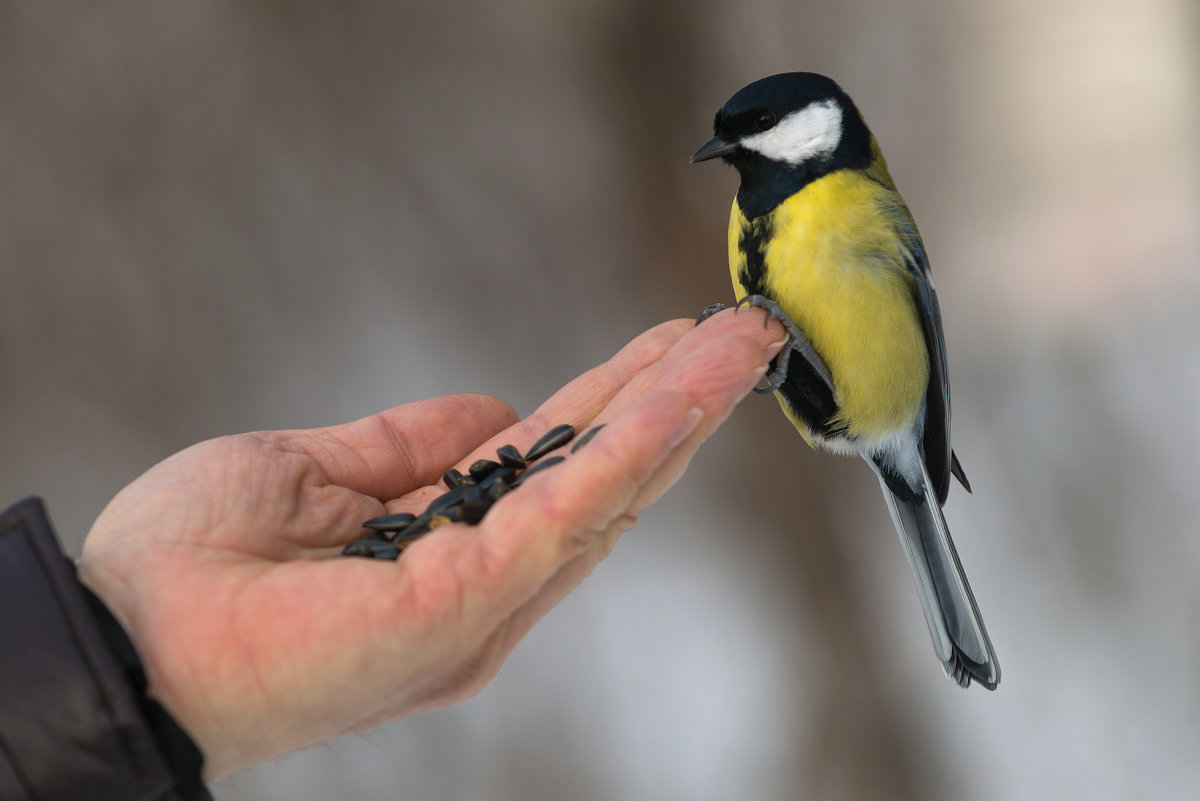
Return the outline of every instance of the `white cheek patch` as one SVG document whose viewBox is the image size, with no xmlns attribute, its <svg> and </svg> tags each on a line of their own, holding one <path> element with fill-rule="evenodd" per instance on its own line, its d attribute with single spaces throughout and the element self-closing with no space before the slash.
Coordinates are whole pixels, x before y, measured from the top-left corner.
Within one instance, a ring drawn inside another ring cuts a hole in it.
<svg viewBox="0 0 1200 801">
<path fill-rule="evenodd" d="M 838 147 L 842 132 L 842 109 L 834 99 L 812 103 L 787 115 L 769 130 L 743 138 L 739 141 L 743 147 L 754 151 L 772 160 L 796 165 L 817 157 L 829 155 Z"/>
</svg>

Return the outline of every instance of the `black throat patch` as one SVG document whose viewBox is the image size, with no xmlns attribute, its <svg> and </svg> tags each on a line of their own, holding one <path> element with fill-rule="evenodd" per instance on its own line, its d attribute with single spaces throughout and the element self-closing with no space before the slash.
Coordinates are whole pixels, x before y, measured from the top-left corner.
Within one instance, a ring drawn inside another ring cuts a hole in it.
<svg viewBox="0 0 1200 801">
<path fill-rule="evenodd" d="M 785 165 L 749 151 L 743 151 L 725 159 L 733 164 L 740 174 L 741 182 L 737 195 L 737 201 L 745 216 L 751 219 L 768 215 L 782 202 L 802 189 L 810 183 L 831 171 L 833 164 L 829 158 L 795 165 Z"/>
</svg>

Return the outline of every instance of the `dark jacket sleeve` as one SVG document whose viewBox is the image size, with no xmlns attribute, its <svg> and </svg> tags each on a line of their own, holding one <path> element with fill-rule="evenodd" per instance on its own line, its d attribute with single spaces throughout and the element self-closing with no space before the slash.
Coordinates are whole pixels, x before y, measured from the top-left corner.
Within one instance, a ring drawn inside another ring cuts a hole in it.
<svg viewBox="0 0 1200 801">
<path fill-rule="evenodd" d="M 201 779 L 202 756 L 188 736 L 147 693 L 143 667 L 125 632 L 96 596 L 77 581 L 73 564 L 64 556 L 41 501 L 31 497 L 0 514 L 0 799 L 7 801 L 51 801 L 77 799 L 92 801 L 212 801 Z"/>
</svg>

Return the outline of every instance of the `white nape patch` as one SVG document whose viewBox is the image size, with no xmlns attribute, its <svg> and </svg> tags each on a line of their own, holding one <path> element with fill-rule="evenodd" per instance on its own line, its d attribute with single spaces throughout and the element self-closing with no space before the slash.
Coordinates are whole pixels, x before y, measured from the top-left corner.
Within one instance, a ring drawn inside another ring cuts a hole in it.
<svg viewBox="0 0 1200 801">
<path fill-rule="evenodd" d="M 796 165 L 814 158 L 831 154 L 838 146 L 842 133 L 842 109 L 835 99 L 829 99 L 812 103 L 788 114 L 769 130 L 746 137 L 739 141 L 742 146 L 775 161 Z"/>
</svg>

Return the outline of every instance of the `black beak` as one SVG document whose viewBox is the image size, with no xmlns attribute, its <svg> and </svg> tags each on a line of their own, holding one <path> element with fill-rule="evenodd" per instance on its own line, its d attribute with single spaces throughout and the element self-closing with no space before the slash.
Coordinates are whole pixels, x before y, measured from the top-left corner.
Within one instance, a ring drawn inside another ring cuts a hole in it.
<svg viewBox="0 0 1200 801">
<path fill-rule="evenodd" d="M 697 163 L 719 157 L 723 157 L 734 151 L 737 147 L 736 143 L 728 143 L 719 137 L 714 137 L 697 150 L 691 157 L 690 162 Z"/>
</svg>

